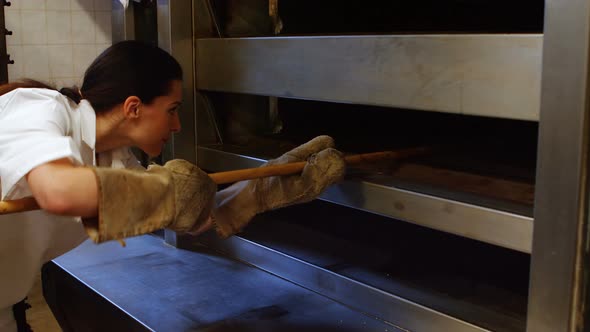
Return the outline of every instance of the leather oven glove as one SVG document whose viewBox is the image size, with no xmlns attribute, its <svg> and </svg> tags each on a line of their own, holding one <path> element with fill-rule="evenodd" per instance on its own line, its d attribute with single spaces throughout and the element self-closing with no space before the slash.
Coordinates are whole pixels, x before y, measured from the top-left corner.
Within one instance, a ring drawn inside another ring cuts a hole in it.
<svg viewBox="0 0 590 332">
<path fill-rule="evenodd" d="M 98 213 L 98 218 L 83 221 L 89 237 L 96 243 L 148 233 L 163 228 L 169 228 L 175 231 L 184 233 L 193 231 L 208 220 L 213 207 L 215 194 L 217 189 L 216 185 L 210 177 L 196 166 L 186 161 L 177 159 L 167 162 L 164 166 L 152 165 L 145 171 L 137 170 L 104 168 L 100 167 L 93 168 L 97 178 L 99 192 Z"/>
<path fill-rule="evenodd" d="M 261 166 L 281 164 L 308 160 L 308 162 L 300 175 L 278 176 L 239 182 L 217 193 L 216 198 L 217 205 L 214 215 L 217 234 L 223 238 L 229 237 L 239 231 L 257 214 L 270 210 L 310 201 L 318 197 L 327 187 L 343 178 L 346 168 L 342 153 L 334 149 L 334 140 L 328 136 L 318 136 L 310 141 Z"/>
</svg>

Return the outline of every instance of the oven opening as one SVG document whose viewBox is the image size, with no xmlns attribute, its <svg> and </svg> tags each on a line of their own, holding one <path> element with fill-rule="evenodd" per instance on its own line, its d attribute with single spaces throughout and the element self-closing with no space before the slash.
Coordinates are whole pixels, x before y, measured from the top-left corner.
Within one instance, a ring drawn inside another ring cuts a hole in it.
<svg viewBox="0 0 590 332">
<path fill-rule="evenodd" d="M 496 331 L 519 331 L 525 328 L 529 271 L 529 259 L 535 177 L 537 122 L 359 105 L 222 93 L 207 93 L 205 97 L 210 107 L 210 123 L 217 124 L 212 132 L 201 131 L 198 160 L 202 168 L 218 171 L 259 165 L 318 135 L 332 135 L 338 149 L 348 154 L 422 147 L 431 148 L 426 154 L 396 163 L 380 163 L 349 167 L 345 181 L 332 187 L 317 201 L 260 215 L 240 236 L 345 278 L 393 296 L 397 296 Z M 300 271 L 294 266 L 285 272 L 302 278 L 323 279 Z M 353 287 L 341 294 L 343 302 L 354 300 L 357 295 Z M 335 287 L 331 281 L 318 281 L 316 286 L 323 290 Z"/>
<path fill-rule="evenodd" d="M 346 2 L 334 0 L 325 0 L 320 3 L 310 0 L 292 0 L 270 1 L 259 1 L 217 0 L 210 3 L 217 19 L 217 25 L 223 37 L 244 37 L 280 35 L 306 35 L 321 34 L 325 35 L 431 33 L 543 33 L 544 1 L 530 0 L 517 2 L 504 0 L 498 1 L 479 0 L 475 1 L 452 0 L 442 1 L 438 0 L 396 1 L 383 0 Z"/>
<path fill-rule="evenodd" d="M 537 122 L 388 108 L 384 107 L 323 102 L 281 98 L 276 99 L 233 94 L 211 93 L 210 98 L 216 109 L 215 117 L 222 145 L 208 147 L 265 159 L 276 157 L 294 147 L 318 135 L 330 135 L 335 139 L 336 148 L 347 154 L 353 154 L 383 151 L 396 151 L 423 146 L 429 150 L 423 155 L 392 163 L 361 164 L 349 168 L 347 178 L 354 181 L 365 181 L 414 191 L 528 216 L 532 216 L 538 126 Z"/>
</svg>

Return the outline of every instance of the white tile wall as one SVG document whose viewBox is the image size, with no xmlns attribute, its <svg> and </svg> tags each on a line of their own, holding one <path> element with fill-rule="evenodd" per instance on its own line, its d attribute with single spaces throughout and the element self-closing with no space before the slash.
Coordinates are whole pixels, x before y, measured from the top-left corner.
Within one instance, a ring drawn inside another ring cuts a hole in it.
<svg viewBox="0 0 590 332">
<path fill-rule="evenodd" d="M 6 36 L 7 50 L 15 63 L 8 66 L 9 81 L 27 78 L 41 80 L 54 85 L 58 88 L 65 86 L 80 85 L 86 68 L 96 56 L 112 43 L 111 31 L 111 0 L 13 0 L 10 7 L 5 7 L 6 28 L 13 31 L 13 35 Z"/>
<path fill-rule="evenodd" d="M 92 0 L 71 0 L 71 4 L 72 10 L 77 11 L 93 11 L 94 9 L 94 1 Z M 110 0 L 106 0 L 104 1 L 108 1 Z"/>
<path fill-rule="evenodd" d="M 111 12 L 101 11 L 97 11 L 95 15 L 96 29 L 96 43 L 107 43 L 111 42 L 112 38 L 111 14 Z"/>
<path fill-rule="evenodd" d="M 49 10 L 62 10 L 69 11 L 71 8 L 71 0 L 47 0 L 45 1 L 46 9 Z"/>
<path fill-rule="evenodd" d="M 19 1 L 11 1 L 12 4 L 16 4 L 19 9 L 26 10 L 45 10 L 45 1 L 33 0 L 21 0 Z"/>
<path fill-rule="evenodd" d="M 72 35 L 73 43 L 78 44 L 84 44 L 91 40 L 95 40 L 95 33 L 96 29 L 94 23 L 94 12 L 78 11 L 73 11 L 71 16 L 72 22 Z"/>
<path fill-rule="evenodd" d="M 84 73 L 85 69 L 89 66 L 96 56 L 96 45 L 82 45 L 84 46 L 74 48 L 73 53 L 73 58 L 74 72 L 80 73 Z"/>
<path fill-rule="evenodd" d="M 37 45 L 33 44 L 31 45 L 23 45 L 23 55 L 22 59 L 23 65 L 23 76 L 30 78 L 38 79 L 46 82 L 49 78 L 49 60 L 47 56 L 48 52 L 48 45 Z M 15 63 L 19 59 L 15 59 Z"/>
<path fill-rule="evenodd" d="M 46 12 L 47 16 L 47 26 L 52 28 L 47 28 L 47 43 L 50 45 L 68 45 L 72 44 L 72 27 L 71 12 L 64 10 L 59 11 L 55 10 L 49 10 Z"/>
<path fill-rule="evenodd" d="M 73 77 L 75 72 L 73 62 L 74 64 L 73 56 L 74 56 L 73 52 L 62 52 L 62 45 L 49 45 L 48 47 L 49 75 L 51 77 L 62 78 L 69 77 Z"/>
<path fill-rule="evenodd" d="M 21 24 L 20 31 L 22 34 L 22 39 L 23 45 L 41 45 L 47 43 L 47 32 L 48 28 L 47 24 L 46 13 L 45 11 L 29 10 L 21 10 Z M 18 32 L 13 30 L 13 34 Z"/>
</svg>

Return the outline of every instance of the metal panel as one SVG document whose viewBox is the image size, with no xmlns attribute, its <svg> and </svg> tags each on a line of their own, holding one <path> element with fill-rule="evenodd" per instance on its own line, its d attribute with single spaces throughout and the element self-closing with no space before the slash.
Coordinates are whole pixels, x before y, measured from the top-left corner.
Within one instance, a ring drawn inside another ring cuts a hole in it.
<svg viewBox="0 0 590 332">
<path fill-rule="evenodd" d="M 426 332 L 431 331 L 474 332 L 488 330 L 428 308 L 421 305 L 354 280 L 271 249 L 242 238 L 235 236 L 224 241 L 220 240 L 213 233 L 208 236 L 201 236 L 195 240 L 221 251 L 233 257 L 314 291 L 345 305 L 398 326 L 405 330 Z"/>
<path fill-rule="evenodd" d="M 343 181 L 331 187 L 320 197 L 324 200 L 343 205 L 402 220 L 465 237 L 524 252 L 530 253 L 532 240 L 533 220 L 529 217 L 423 194 L 410 191 L 383 184 L 361 181 Z M 226 171 L 234 169 L 255 167 L 262 164 L 264 160 L 205 147 L 198 147 L 198 154 L 199 166 L 210 171 Z"/>
<path fill-rule="evenodd" d="M 196 125 L 197 138 L 198 144 L 213 144 L 222 142 L 222 137 L 217 124 L 213 107 L 209 98 L 206 94 L 195 91 L 195 111 L 197 120 Z M 193 0 L 193 38 L 214 37 L 221 37 L 221 31 L 213 3 L 209 0 Z M 195 71 L 197 69 L 195 64 Z"/>
<path fill-rule="evenodd" d="M 181 158 L 196 163 L 196 118 L 194 109 L 195 101 L 193 54 L 192 21 L 193 6 L 192 1 L 180 0 L 157 0 L 158 46 L 167 51 L 178 60 L 183 70 L 183 103 L 179 112 L 179 116 L 183 131 L 174 135 L 172 142 L 168 145 L 163 153 L 163 159 L 167 160 L 175 158 Z"/>
<path fill-rule="evenodd" d="M 585 282 L 581 277 L 589 262 L 581 259 L 588 243 L 587 229 L 588 225 L 588 166 L 589 76 L 588 67 L 590 40 L 590 0 L 548 0 L 546 6 L 542 76 L 542 93 L 540 117 L 539 147 L 535 204 L 535 224 L 531 268 L 531 277 L 527 329 L 531 332 L 558 332 L 587 330 L 582 314 L 583 303 L 579 300 Z"/>
<path fill-rule="evenodd" d="M 196 85 L 199 89 L 360 104 L 374 105 L 529 120 L 538 120 L 542 35 L 499 35 L 408 35 L 285 37 L 225 39 L 198 39 L 197 67 L 199 71 Z"/>
<path fill-rule="evenodd" d="M 107 243 L 97 246 L 88 241 L 77 248 L 53 261 L 56 284 L 70 287 L 53 289 L 55 303 L 59 306 L 70 300 L 65 311 L 70 319 L 82 326 L 79 331 L 143 331 L 139 324 L 147 329 L 160 332 L 205 331 L 386 331 L 402 332 L 392 325 L 349 308 L 341 304 L 253 267 L 223 256 L 209 249 L 202 247 L 194 251 L 177 250 L 166 245 L 158 238 L 147 236 L 128 238 L 128 246 L 124 249 L 116 243 Z M 97 324 L 112 327 L 108 329 L 94 328 L 91 322 L 98 319 L 111 319 L 111 324 Z M 87 307 L 95 310 L 82 310 Z M 77 306 L 72 305 L 72 299 Z"/>
<path fill-rule="evenodd" d="M 111 21 L 112 31 L 112 39 L 113 43 L 114 43 L 126 40 L 131 40 L 135 39 L 134 17 L 132 8 L 128 9 L 129 10 L 125 9 L 119 0 L 111 0 L 112 6 L 112 17 Z M 133 6 L 133 2 L 131 2 L 129 6 Z"/>
<path fill-rule="evenodd" d="M 193 9 L 192 1 L 180 0 L 158 0 L 157 7 L 158 46 L 164 49 L 174 56 L 181 65 L 183 72 L 183 102 L 179 114 L 182 129 L 180 133 L 175 134 L 162 152 L 162 160 L 166 161 L 176 158 L 181 158 L 196 163 L 196 121 L 195 108 L 194 69 L 193 40 L 192 35 L 193 31 L 192 22 Z M 164 236 L 166 243 L 177 246 L 177 233 L 166 228 Z"/>
</svg>

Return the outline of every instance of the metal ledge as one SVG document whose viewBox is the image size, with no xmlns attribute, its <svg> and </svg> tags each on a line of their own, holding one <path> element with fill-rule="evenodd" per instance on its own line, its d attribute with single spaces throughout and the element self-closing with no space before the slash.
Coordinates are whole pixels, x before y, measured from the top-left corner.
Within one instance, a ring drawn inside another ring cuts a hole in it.
<svg viewBox="0 0 590 332">
<path fill-rule="evenodd" d="M 538 121 L 540 103 L 541 53 L 543 36 L 539 34 L 459 34 L 455 35 L 400 35 L 284 37 L 208 39 L 197 39 L 197 85 L 199 89 L 229 92 L 392 107 Z"/>
<path fill-rule="evenodd" d="M 419 225 L 527 253 L 531 253 L 532 241 L 533 219 L 525 216 L 429 195 L 419 193 L 373 182 L 346 180 L 329 188 L 320 198 L 327 201 L 413 223 Z M 216 172 L 255 167 L 261 164 L 266 160 L 222 150 L 208 147 L 198 147 L 198 163 L 201 168 Z"/>
<path fill-rule="evenodd" d="M 214 235 L 210 233 L 193 240 L 187 238 L 184 246 L 190 247 L 196 243 L 200 243 L 218 250 L 231 257 L 288 280 L 307 289 L 311 290 L 370 316 L 375 316 L 404 330 L 424 331 L 484 332 L 489 330 L 462 320 L 458 319 L 384 291 L 303 261 L 296 258 L 237 236 L 233 236 L 226 240 L 220 240 Z"/>
</svg>

